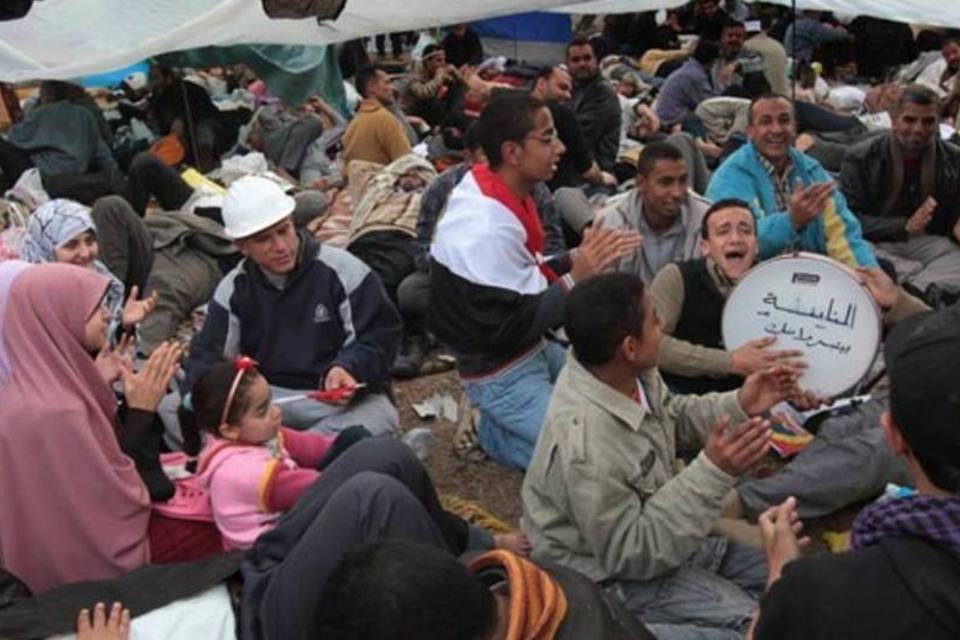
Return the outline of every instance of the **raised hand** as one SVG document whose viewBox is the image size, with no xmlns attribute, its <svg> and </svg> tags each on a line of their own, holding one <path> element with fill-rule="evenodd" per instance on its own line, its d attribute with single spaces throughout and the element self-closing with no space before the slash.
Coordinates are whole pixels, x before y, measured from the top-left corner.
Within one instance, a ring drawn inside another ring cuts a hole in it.
<svg viewBox="0 0 960 640">
<path fill-rule="evenodd" d="M 724 416 L 713 428 L 704 447 L 704 453 L 710 461 L 726 473 L 735 477 L 743 475 L 765 456 L 770 449 L 771 430 L 769 421 L 754 417 L 732 429 L 730 416 Z"/>
<path fill-rule="evenodd" d="M 639 232 L 607 228 L 588 228 L 584 230 L 582 241 L 573 256 L 573 263 L 571 269 L 571 275 L 576 283 L 602 272 L 617 260 L 633 252 L 641 246 L 643 239 Z"/>
<path fill-rule="evenodd" d="M 789 213 L 793 226 L 800 231 L 823 213 L 828 201 L 833 194 L 834 186 L 833 182 L 816 183 L 806 188 L 798 178 L 790 200 Z"/>
<path fill-rule="evenodd" d="M 768 586 L 780 578 L 784 566 L 799 557 L 802 550 L 810 544 L 810 539 L 806 537 L 798 538 L 802 530 L 803 525 L 796 511 L 796 501 L 795 497 L 790 497 L 779 505 L 768 509 L 759 517 L 758 522 L 768 563 Z"/>
<path fill-rule="evenodd" d="M 772 336 L 750 341 L 735 350 L 731 354 L 734 373 L 745 377 L 751 374 L 778 364 L 790 364 L 799 369 L 806 368 L 806 364 L 798 359 L 804 354 L 800 350 L 776 350 L 767 348 L 776 343 L 776 337 Z"/>
<path fill-rule="evenodd" d="M 142 300 L 138 300 L 139 289 L 136 285 L 131 288 L 130 293 L 124 305 L 122 312 L 122 323 L 124 328 L 131 328 L 144 320 L 155 309 L 158 298 L 156 290 L 149 297 Z"/>
<path fill-rule="evenodd" d="M 95 359 L 95 363 L 104 379 L 110 385 L 120 378 L 122 373 L 126 367 L 132 366 L 134 338 L 131 334 L 124 334 L 115 347 L 107 343 L 100 351 Z"/>
<path fill-rule="evenodd" d="M 798 368 L 792 365 L 778 365 L 754 373 L 747 377 L 738 394 L 738 398 L 743 411 L 749 415 L 756 416 L 768 410 L 779 402 L 795 394 L 797 389 Z"/>
<path fill-rule="evenodd" d="M 129 408 L 155 412 L 160 402 L 168 390 L 170 381 L 176 373 L 179 362 L 183 354 L 183 347 L 176 342 L 168 341 L 157 347 L 151 354 L 143 368 L 138 372 L 134 372 L 131 366 L 125 367 L 122 376 L 125 398 Z"/>
<path fill-rule="evenodd" d="M 931 221 L 937 206 L 937 201 L 931 196 L 926 199 L 911 216 L 906 223 L 906 231 L 910 234 L 920 234 L 924 232 Z"/>
</svg>

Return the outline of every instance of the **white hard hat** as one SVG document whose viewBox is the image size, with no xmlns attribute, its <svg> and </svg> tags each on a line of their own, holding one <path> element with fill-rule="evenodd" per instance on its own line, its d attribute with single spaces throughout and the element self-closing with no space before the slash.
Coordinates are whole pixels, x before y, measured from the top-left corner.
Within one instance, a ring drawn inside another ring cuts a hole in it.
<svg viewBox="0 0 960 640">
<path fill-rule="evenodd" d="M 295 200 L 290 196 L 286 195 L 276 183 L 268 179 L 256 176 L 245 176 L 233 182 L 229 188 L 223 202 L 222 213 L 226 234 L 234 240 L 249 237 L 281 221 L 291 215 L 296 205 Z"/>
</svg>

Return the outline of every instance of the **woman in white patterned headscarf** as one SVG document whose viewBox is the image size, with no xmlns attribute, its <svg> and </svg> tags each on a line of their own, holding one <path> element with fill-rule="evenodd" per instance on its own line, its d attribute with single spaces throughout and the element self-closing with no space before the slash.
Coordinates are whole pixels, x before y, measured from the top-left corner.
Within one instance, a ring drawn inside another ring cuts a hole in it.
<svg viewBox="0 0 960 640">
<path fill-rule="evenodd" d="M 68 199 L 54 199 L 37 208 L 29 220 L 21 254 L 23 260 L 33 263 L 55 262 L 66 263 L 93 270 L 107 277 L 110 281 L 105 300 L 114 320 L 110 335 L 115 335 L 116 328 L 122 324 L 125 331 L 130 331 L 150 313 L 157 302 L 155 296 L 142 300 L 137 300 L 138 292 L 136 286 L 131 289 L 130 295 L 124 304 L 124 284 L 98 259 L 99 251 L 95 225 L 86 206 Z"/>
</svg>

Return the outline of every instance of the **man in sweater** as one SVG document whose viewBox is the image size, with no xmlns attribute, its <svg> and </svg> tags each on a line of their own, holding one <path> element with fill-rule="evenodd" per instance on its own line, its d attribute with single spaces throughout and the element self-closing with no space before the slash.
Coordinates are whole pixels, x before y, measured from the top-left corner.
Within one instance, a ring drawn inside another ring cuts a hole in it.
<svg viewBox="0 0 960 640">
<path fill-rule="evenodd" d="M 568 302 L 565 327 L 573 349 L 558 380 L 523 488 L 524 526 L 534 548 L 532 557 L 572 568 L 605 585 L 660 638 L 706 637 L 736 638 L 746 630 L 763 582 L 765 564 L 759 551 L 712 534 L 726 497 L 738 481 L 769 449 L 769 423 L 757 417 L 791 393 L 796 371 L 788 367 L 772 367 L 750 376 L 741 389 L 724 394 L 676 396 L 667 389 L 655 367 L 661 333 L 656 313 L 642 282 L 634 275 L 618 273 L 600 275 L 574 289 Z M 697 458 L 680 473 L 675 473 L 677 446 L 704 446 Z"/>
<path fill-rule="evenodd" d="M 720 56 L 719 46 L 713 41 L 701 40 L 697 44 L 693 54 L 680 68 L 670 74 L 662 86 L 655 105 L 656 112 L 663 127 L 668 129 L 683 122 L 692 113 L 701 102 L 717 95 L 718 92 L 711 79 L 710 71 Z"/>
<path fill-rule="evenodd" d="M 304 395 L 311 391 L 344 389 L 345 396 L 337 404 L 325 404 L 306 398 L 282 404 L 284 424 L 295 429 L 312 429 L 333 434 L 358 423 L 376 435 L 394 432 L 398 425 L 398 413 L 388 397 L 389 370 L 400 340 L 400 319 L 376 274 L 348 252 L 318 243 L 310 235 L 295 230 L 292 217 L 295 202 L 268 179 L 247 176 L 231 184 L 222 209 L 226 233 L 233 239 L 244 258 L 218 285 L 209 304 L 206 322 L 191 344 L 187 373 L 188 389 L 211 364 L 243 354 L 255 358 L 276 399 Z"/>
<path fill-rule="evenodd" d="M 393 89 L 388 76 L 383 70 L 376 67 L 366 67 L 357 72 L 355 82 L 357 90 L 363 99 L 358 108 L 357 113 L 347 128 L 343 138 L 344 146 L 343 157 L 344 169 L 353 160 L 362 160 L 386 165 L 411 152 L 411 147 L 402 125 L 394 114 L 387 107 L 393 103 Z"/>
<path fill-rule="evenodd" d="M 667 141 L 657 141 L 647 145 L 640 154 L 635 187 L 617 206 L 604 213 L 600 223 L 603 227 L 636 230 L 643 238 L 643 244 L 634 252 L 618 261 L 616 269 L 636 275 L 648 286 L 662 268 L 673 262 L 699 257 L 699 237 L 704 215 L 709 206 L 708 202 L 688 189 L 688 168 L 680 151 Z"/>
<path fill-rule="evenodd" d="M 567 65 L 574 82 L 574 88 L 571 107 L 576 115 L 587 147 L 602 170 L 612 173 L 619 145 L 619 138 L 622 114 L 618 98 L 613 88 L 599 72 L 598 62 L 592 44 L 584 38 L 576 38 L 567 45 Z"/>
<path fill-rule="evenodd" d="M 884 354 L 890 378 L 890 408 L 880 419 L 890 449 L 908 465 L 917 492 L 910 496 L 877 502 L 863 509 L 852 526 L 851 552 L 801 558 L 792 500 L 759 518 L 770 567 L 768 592 L 762 601 L 752 639 L 790 640 L 812 638 L 920 638 L 936 640 L 960 637 L 960 453 L 960 442 L 955 424 L 960 407 L 955 380 L 955 364 L 960 356 L 960 317 L 957 306 L 939 312 L 917 315 L 895 328 L 886 341 Z"/>
<path fill-rule="evenodd" d="M 875 243 L 877 254 L 894 263 L 898 276 L 931 302 L 938 303 L 944 292 L 952 297 L 960 294 L 960 222 L 960 149 L 942 140 L 939 134 L 940 101 L 932 90 L 920 85 L 912 85 L 903 90 L 894 113 L 893 129 L 870 137 L 850 148 L 844 156 L 840 183 L 851 209 L 860 219 L 866 239 Z"/>
<path fill-rule="evenodd" d="M 551 178 L 562 150 L 548 107 L 531 96 L 511 93 L 495 97 L 481 115 L 478 132 L 488 163 L 474 166 L 453 190 L 431 246 L 431 323 L 438 338 L 450 346 L 457 357 L 458 370 L 473 405 L 480 410 L 479 435 L 481 446 L 496 462 L 525 469 L 532 452 L 555 379 L 566 355 L 559 343 L 547 339 L 548 332 L 562 325 L 564 302 L 568 291 L 577 283 L 602 270 L 623 255 L 634 250 L 639 241 L 636 233 L 605 230 L 587 234 L 574 256 L 568 273 L 561 276 L 562 266 L 545 255 L 545 234 L 532 193 L 536 184 Z"/>
</svg>

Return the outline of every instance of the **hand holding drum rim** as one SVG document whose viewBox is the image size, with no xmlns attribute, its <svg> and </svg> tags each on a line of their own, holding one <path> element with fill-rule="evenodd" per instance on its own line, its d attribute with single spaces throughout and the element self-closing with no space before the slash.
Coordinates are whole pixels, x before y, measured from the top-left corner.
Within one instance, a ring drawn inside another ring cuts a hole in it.
<svg viewBox="0 0 960 640">
<path fill-rule="evenodd" d="M 745 377 L 764 369 L 779 364 L 788 364 L 804 370 L 808 365 L 802 360 L 803 350 L 776 350 L 768 348 L 775 344 L 777 340 L 775 336 L 771 336 L 750 341 L 746 343 L 732 352 L 732 372 Z"/>
<path fill-rule="evenodd" d="M 639 232 L 607 228 L 595 228 L 589 227 L 584 230 L 582 242 L 573 255 L 570 273 L 576 283 L 602 272 L 617 260 L 632 253 L 641 246 L 643 239 Z"/>
<path fill-rule="evenodd" d="M 826 182 L 814 184 L 806 188 L 798 178 L 789 204 L 789 214 L 792 224 L 796 229 L 801 230 L 823 213 L 828 201 L 833 195 L 834 186 L 833 182 Z"/>
<path fill-rule="evenodd" d="M 746 473 L 767 454 L 771 446 L 770 441 L 772 434 L 769 421 L 758 417 L 752 418 L 732 428 L 730 415 L 725 415 L 716 424 L 711 431 L 704 448 L 704 453 L 709 460 L 728 475 L 739 477 Z"/>
</svg>

